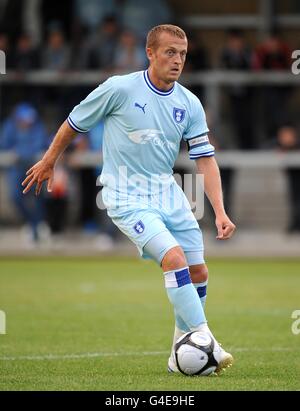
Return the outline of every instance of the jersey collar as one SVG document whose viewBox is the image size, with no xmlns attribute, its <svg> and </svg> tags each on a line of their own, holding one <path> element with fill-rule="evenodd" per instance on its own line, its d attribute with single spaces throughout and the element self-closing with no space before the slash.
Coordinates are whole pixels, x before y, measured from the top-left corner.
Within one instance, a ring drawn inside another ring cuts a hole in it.
<svg viewBox="0 0 300 411">
<path fill-rule="evenodd" d="M 148 70 L 145 70 L 143 73 L 144 79 L 147 85 L 151 90 L 152 91 L 156 94 L 160 95 L 161 96 L 167 96 L 171 94 L 174 90 L 175 86 L 175 83 L 173 86 L 170 90 L 166 91 L 161 90 L 156 87 L 155 86 L 151 81 L 149 77 Z"/>
</svg>

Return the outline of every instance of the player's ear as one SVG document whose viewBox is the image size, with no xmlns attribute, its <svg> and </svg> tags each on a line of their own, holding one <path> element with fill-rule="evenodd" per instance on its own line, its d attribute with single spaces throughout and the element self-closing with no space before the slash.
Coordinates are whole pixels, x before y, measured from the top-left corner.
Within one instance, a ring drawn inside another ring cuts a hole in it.
<svg viewBox="0 0 300 411">
<path fill-rule="evenodd" d="M 148 47 L 147 49 L 146 47 L 146 54 L 150 62 L 151 62 L 151 61 L 153 57 L 153 49 Z"/>
</svg>

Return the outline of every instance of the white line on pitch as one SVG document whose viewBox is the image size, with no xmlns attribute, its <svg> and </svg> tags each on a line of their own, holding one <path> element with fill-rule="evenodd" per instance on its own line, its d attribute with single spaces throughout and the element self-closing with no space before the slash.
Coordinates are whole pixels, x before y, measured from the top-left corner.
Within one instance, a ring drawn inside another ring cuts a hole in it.
<svg viewBox="0 0 300 411">
<path fill-rule="evenodd" d="M 54 354 L 39 355 L 25 356 L 18 356 L 12 357 L 8 356 L 0 357 L 0 361 L 6 361 L 29 360 L 33 361 L 50 360 L 57 360 L 80 359 L 90 358 L 107 357 L 112 357 L 135 356 L 149 356 L 164 355 L 170 352 L 167 351 L 156 351 L 152 352 L 127 352 L 119 353 L 121 352 L 109 353 L 93 353 L 71 354 L 60 355 Z"/>
<path fill-rule="evenodd" d="M 256 347 L 251 348 L 243 347 L 239 347 L 237 348 L 233 348 L 229 349 L 229 351 L 238 352 L 284 352 L 295 351 L 299 351 L 300 349 L 296 348 L 283 347 L 263 348 Z"/>
<path fill-rule="evenodd" d="M 0 361 L 20 361 L 24 360 L 33 361 L 54 360 L 85 359 L 89 358 L 110 357 L 140 356 L 156 356 L 169 354 L 169 351 L 155 351 L 151 352 L 122 352 L 108 353 L 102 352 L 75 354 L 67 354 L 63 355 L 53 354 L 39 355 L 17 356 L 4 356 L 0 357 Z M 285 347 L 261 348 L 256 348 L 238 347 L 236 348 L 232 348 L 228 351 L 237 352 L 280 352 L 299 351 L 300 349 L 291 348 Z"/>
</svg>

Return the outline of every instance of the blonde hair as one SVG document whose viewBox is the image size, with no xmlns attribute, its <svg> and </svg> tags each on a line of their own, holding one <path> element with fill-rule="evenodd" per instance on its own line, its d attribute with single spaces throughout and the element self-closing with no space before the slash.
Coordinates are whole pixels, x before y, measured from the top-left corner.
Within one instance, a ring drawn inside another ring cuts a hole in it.
<svg viewBox="0 0 300 411">
<path fill-rule="evenodd" d="M 154 27 L 148 32 L 146 44 L 146 48 L 156 48 L 158 47 L 158 43 L 159 37 L 161 33 L 165 32 L 181 39 L 186 39 L 186 33 L 179 27 L 174 25 L 168 24 L 162 24 L 164 25 L 159 25 Z"/>
</svg>

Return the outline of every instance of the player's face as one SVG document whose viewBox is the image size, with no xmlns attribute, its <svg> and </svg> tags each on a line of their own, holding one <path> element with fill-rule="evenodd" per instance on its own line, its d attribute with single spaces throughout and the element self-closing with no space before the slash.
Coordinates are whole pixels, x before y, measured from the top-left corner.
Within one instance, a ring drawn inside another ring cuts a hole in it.
<svg viewBox="0 0 300 411">
<path fill-rule="evenodd" d="M 151 74 L 161 82 L 165 84 L 171 84 L 178 80 L 183 69 L 186 57 L 188 44 L 186 39 L 181 39 L 168 33 L 161 33 L 158 42 L 159 42 L 158 47 L 154 49 L 150 48 L 147 49 L 147 53 L 150 63 Z"/>
</svg>

